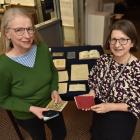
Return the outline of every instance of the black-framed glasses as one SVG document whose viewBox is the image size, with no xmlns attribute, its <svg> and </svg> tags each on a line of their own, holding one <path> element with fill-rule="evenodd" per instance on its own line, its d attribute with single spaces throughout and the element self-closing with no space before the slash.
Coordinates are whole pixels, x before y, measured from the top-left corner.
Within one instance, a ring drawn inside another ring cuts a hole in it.
<svg viewBox="0 0 140 140">
<path fill-rule="evenodd" d="M 25 32 L 25 30 L 29 33 L 27 34 L 33 35 L 35 31 L 36 30 L 32 27 L 24 28 L 21 27 L 17 28 L 7 28 L 10 29 L 14 30 L 17 35 L 19 36 L 23 36 Z"/>
<path fill-rule="evenodd" d="M 115 45 L 117 42 L 118 41 L 121 45 L 125 45 L 129 42 L 127 41 L 131 39 L 127 38 L 121 38 L 119 39 L 113 38 L 109 40 L 109 42 L 111 45 Z"/>
</svg>

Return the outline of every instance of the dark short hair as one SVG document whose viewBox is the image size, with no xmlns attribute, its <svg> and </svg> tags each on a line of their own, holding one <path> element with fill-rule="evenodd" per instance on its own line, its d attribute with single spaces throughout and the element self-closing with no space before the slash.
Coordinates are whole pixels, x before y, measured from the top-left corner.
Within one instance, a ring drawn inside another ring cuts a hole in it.
<svg viewBox="0 0 140 140">
<path fill-rule="evenodd" d="M 135 46 L 131 48 L 130 51 L 136 51 L 138 46 L 138 37 L 136 29 L 134 25 L 131 21 L 123 19 L 121 20 L 119 20 L 115 22 L 112 26 L 107 39 L 106 42 L 105 46 L 108 50 L 109 48 L 109 43 L 108 45 L 109 41 L 109 40 L 111 37 L 112 31 L 115 30 L 119 30 L 121 31 L 129 37 L 134 45 Z"/>
</svg>

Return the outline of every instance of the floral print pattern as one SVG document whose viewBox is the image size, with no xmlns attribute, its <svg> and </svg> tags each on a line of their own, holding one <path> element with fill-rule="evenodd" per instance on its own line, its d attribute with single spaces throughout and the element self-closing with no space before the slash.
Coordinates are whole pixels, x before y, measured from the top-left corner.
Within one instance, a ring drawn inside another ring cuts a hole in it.
<svg viewBox="0 0 140 140">
<path fill-rule="evenodd" d="M 123 64 L 120 64 L 113 60 L 111 55 L 104 54 L 97 60 L 97 64 L 91 69 L 89 76 L 88 84 L 90 89 L 94 90 L 96 94 L 96 97 L 100 99 L 102 102 L 106 102 L 125 103 L 129 105 L 128 111 L 132 113 L 138 118 L 140 118 L 140 60 L 134 60 L 131 62 L 127 63 L 123 71 L 120 76 L 116 79 L 117 75 L 120 73 L 124 66 Z M 111 62 L 110 68 L 109 66 L 110 60 Z M 115 81 L 113 85 L 112 82 L 112 81 Z"/>
</svg>

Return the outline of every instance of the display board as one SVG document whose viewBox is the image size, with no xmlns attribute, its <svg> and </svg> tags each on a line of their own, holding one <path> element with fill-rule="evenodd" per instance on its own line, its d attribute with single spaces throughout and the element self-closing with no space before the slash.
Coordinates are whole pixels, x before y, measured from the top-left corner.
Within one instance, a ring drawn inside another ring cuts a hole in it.
<svg viewBox="0 0 140 140">
<path fill-rule="evenodd" d="M 73 46 L 71 47 L 54 47 L 50 48 L 51 54 L 52 52 L 52 57 L 55 65 L 58 70 L 59 76 L 59 91 L 61 95 L 61 97 L 65 100 L 73 100 L 73 97 L 81 94 L 85 94 L 89 92 L 88 85 L 88 77 L 90 69 L 96 64 L 96 60 L 104 53 L 103 50 L 104 49 L 100 46 Z"/>
</svg>

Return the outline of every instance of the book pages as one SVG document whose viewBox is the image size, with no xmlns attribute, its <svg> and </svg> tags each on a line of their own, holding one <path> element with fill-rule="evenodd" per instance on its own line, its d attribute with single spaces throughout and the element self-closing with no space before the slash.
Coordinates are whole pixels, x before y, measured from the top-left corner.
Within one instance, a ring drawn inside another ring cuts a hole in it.
<svg viewBox="0 0 140 140">
<path fill-rule="evenodd" d="M 79 60 L 86 59 L 96 59 L 100 57 L 100 52 L 99 54 L 98 50 L 92 50 L 88 51 L 83 51 L 79 52 Z"/>
<path fill-rule="evenodd" d="M 69 84 L 65 83 L 59 83 L 59 87 L 58 92 L 61 94 L 66 94 L 67 92 L 67 85 Z"/>
<path fill-rule="evenodd" d="M 88 59 L 89 57 L 89 52 L 87 51 L 82 51 L 80 52 L 79 53 L 79 59 Z"/>
<path fill-rule="evenodd" d="M 63 101 L 59 103 L 55 103 L 52 99 L 46 107 L 48 108 L 46 109 L 58 111 L 60 112 L 64 109 L 68 102 L 69 101 Z"/>
<path fill-rule="evenodd" d="M 86 85 L 84 84 L 70 84 L 69 87 L 69 91 L 72 91 L 70 92 L 75 91 L 86 91 Z"/>
<path fill-rule="evenodd" d="M 66 71 L 58 71 L 59 81 L 60 82 L 68 81 L 68 72 Z"/>
<path fill-rule="evenodd" d="M 89 71 L 88 68 L 88 64 L 74 64 L 76 65 L 71 65 L 71 80 L 74 81 L 84 80 L 88 80 Z"/>
<path fill-rule="evenodd" d="M 89 56 L 90 60 L 92 58 L 99 58 L 100 56 L 99 52 L 96 50 L 90 50 L 89 52 Z"/>
</svg>

